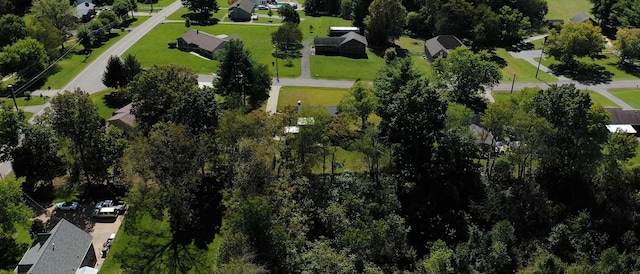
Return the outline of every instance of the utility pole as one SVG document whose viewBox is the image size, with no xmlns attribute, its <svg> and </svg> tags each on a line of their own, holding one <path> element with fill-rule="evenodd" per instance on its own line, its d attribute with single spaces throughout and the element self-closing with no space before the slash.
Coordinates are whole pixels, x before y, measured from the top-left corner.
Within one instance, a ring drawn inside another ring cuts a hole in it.
<svg viewBox="0 0 640 274">
<path fill-rule="evenodd" d="M 513 93 L 514 86 L 516 78 L 516 74 L 514 74 L 512 82 L 511 91 L 510 93 Z"/>
<path fill-rule="evenodd" d="M 276 60 L 275 58 L 276 74 L 276 79 L 278 83 L 279 81 L 279 77 L 278 60 L 278 49 L 277 45 L 278 44 L 274 45 L 275 52 L 275 56 Z"/>
<path fill-rule="evenodd" d="M 543 57 L 544 49 L 547 42 L 548 36 L 546 36 L 545 35 L 543 44 L 542 46 L 541 53 L 538 66 L 537 67 L 535 78 L 538 79 L 538 75 L 540 67 L 541 62 Z"/>
<path fill-rule="evenodd" d="M 13 85 L 8 85 L 8 87 L 11 91 L 12 97 L 16 110 L 17 111 L 19 111 L 18 105 L 17 105 L 15 93 L 13 87 Z"/>
</svg>

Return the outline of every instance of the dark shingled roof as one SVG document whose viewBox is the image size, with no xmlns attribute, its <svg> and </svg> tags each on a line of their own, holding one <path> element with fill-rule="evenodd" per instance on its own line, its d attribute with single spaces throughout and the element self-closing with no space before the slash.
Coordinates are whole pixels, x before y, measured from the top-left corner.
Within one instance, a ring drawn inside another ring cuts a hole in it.
<svg viewBox="0 0 640 274">
<path fill-rule="evenodd" d="M 187 43 L 196 45 L 201 48 L 205 50 L 213 52 L 214 51 L 224 47 L 229 38 L 223 39 L 207 33 L 200 31 L 192 30 L 188 30 L 181 38 Z"/>
<path fill-rule="evenodd" d="M 248 13 L 253 13 L 254 7 L 255 5 L 253 1 L 251 0 L 241 0 L 236 3 L 235 8 L 237 8 L 245 11 Z"/>
<path fill-rule="evenodd" d="M 447 52 L 458 47 L 463 46 L 463 44 L 458 38 L 453 35 L 440 35 L 426 41 L 425 44 L 426 47 L 429 52 L 430 56 L 433 56 L 443 50 Z"/>
<path fill-rule="evenodd" d="M 358 41 L 366 46 L 369 45 L 365 37 L 357 33 L 353 32 L 349 32 L 339 37 L 330 37 L 314 38 L 314 46 L 338 46 L 348 42 L 354 40 Z"/>
<path fill-rule="evenodd" d="M 579 23 L 584 22 L 590 19 L 590 16 L 585 13 L 581 13 L 569 19 L 569 21 L 575 23 Z"/>
<path fill-rule="evenodd" d="M 93 237 L 86 232 L 67 221 L 63 219 L 48 233 L 43 233 L 39 234 L 37 239 L 20 261 L 17 268 L 17 273 L 46 273 L 50 274 L 65 273 L 63 274 L 75 273 L 81 266 L 87 252 L 92 245 Z"/>
<path fill-rule="evenodd" d="M 620 108 L 605 108 L 611 115 L 611 124 L 623 124 L 636 125 L 640 125 L 640 110 L 624 110 Z"/>
</svg>

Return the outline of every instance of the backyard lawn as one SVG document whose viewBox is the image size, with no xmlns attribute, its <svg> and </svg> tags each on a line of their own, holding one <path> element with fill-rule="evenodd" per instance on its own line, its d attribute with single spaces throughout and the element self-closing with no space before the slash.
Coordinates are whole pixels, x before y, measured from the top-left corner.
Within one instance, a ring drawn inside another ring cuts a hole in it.
<svg viewBox="0 0 640 274">
<path fill-rule="evenodd" d="M 348 27 L 352 26 L 352 22 L 338 17 L 333 17 L 323 16 L 319 17 L 305 16 L 303 12 L 301 12 L 302 20 L 299 26 L 303 34 L 303 40 L 310 39 L 316 37 L 323 37 L 328 36 L 329 28 L 332 26 L 344 26 Z M 278 13 L 274 11 L 274 15 Z M 309 26 L 313 26 L 312 30 Z"/>
<path fill-rule="evenodd" d="M 183 20 L 186 18 L 183 16 L 191 12 L 186 8 L 183 7 L 166 18 L 169 20 Z M 213 18 L 220 19 L 229 11 L 225 9 L 224 10 L 222 9 L 213 15 Z"/>
<path fill-rule="evenodd" d="M 362 172 L 367 170 L 367 165 L 364 154 L 354 151 L 350 151 L 346 150 L 341 147 L 337 146 L 331 146 L 327 151 L 325 161 L 324 167 L 325 167 L 324 173 L 326 174 L 331 172 L 331 164 L 332 160 L 331 153 L 334 148 L 335 150 L 335 161 L 339 164 L 335 171 L 339 173 L 344 172 Z M 320 175 L 323 171 L 323 165 L 321 160 L 313 169 L 313 172 Z M 384 163 L 384 160 L 380 161 Z"/>
<path fill-rule="evenodd" d="M 580 69 L 573 66 L 575 71 L 576 76 L 574 78 L 570 75 L 564 75 L 567 77 L 579 81 L 582 79 L 574 79 L 576 78 L 585 77 L 585 80 L 601 79 L 606 80 L 626 80 L 639 79 L 636 76 L 621 69 L 618 65 L 619 59 L 612 53 L 608 50 L 603 51 L 603 52 L 602 58 L 598 59 L 599 58 L 592 59 L 588 57 L 578 58 L 577 60 L 581 62 L 583 66 L 593 66 L 594 64 L 600 66 L 602 70 L 595 70 L 586 68 Z M 557 65 L 561 63 L 550 56 L 545 56 L 542 61 L 542 65 L 549 67 L 552 65 Z M 538 62 L 539 58 L 533 58 Z"/>
<path fill-rule="evenodd" d="M 42 105 L 46 103 L 47 102 L 45 98 L 37 96 L 31 96 L 30 100 L 26 100 L 26 97 L 18 97 L 16 98 L 16 102 L 19 107 L 32 106 Z M 12 106 L 14 106 L 13 100 L 9 97 L 10 98 L 0 98 L 0 101 L 4 101 L 5 104 Z"/>
<path fill-rule="evenodd" d="M 105 99 L 105 96 L 116 90 L 110 88 L 90 95 L 91 101 L 92 99 L 93 104 L 97 106 L 99 115 L 102 118 L 106 120 L 113 116 L 113 112 L 120 108 L 114 108 L 107 106 Z"/>
<path fill-rule="evenodd" d="M 282 109 L 286 106 L 296 106 L 299 99 L 305 106 L 336 106 L 349 89 L 313 87 L 305 87 L 283 86 L 280 91 L 277 108 Z"/>
<path fill-rule="evenodd" d="M 640 90 L 638 89 L 609 89 L 611 90 L 607 90 L 612 94 L 625 102 L 634 108 L 639 109 L 640 109 Z"/>
<path fill-rule="evenodd" d="M 547 0 L 548 10 L 548 14 L 544 17 L 547 19 L 564 19 L 565 21 L 574 16 L 578 14 L 583 12 L 589 14 L 591 9 L 592 5 L 589 0 Z"/>
<path fill-rule="evenodd" d="M 514 74 L 516 75 L 516 82 L 545 82 L 550 83 L 559 81 L 553 76 L 542 71 L 538 73 L 538 80 L 535 76 L 537 68 L 528 62 L 522 59 L 517 58 L 513 58 L 504 48 L 500 48 L 495 51 L 496 56 L 502 59 L 506 62 L 506 66 L 502 68 L 502 78 L 501 82 L 511 82 Z"/>
</svg>

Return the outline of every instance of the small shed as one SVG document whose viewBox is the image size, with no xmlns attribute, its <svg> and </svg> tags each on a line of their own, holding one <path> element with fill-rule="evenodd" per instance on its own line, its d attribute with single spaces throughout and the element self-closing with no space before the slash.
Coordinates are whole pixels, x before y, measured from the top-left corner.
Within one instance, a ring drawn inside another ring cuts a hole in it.
<svg viewBox="0 0 640 274">
<path fill-rule="evenodd" d="M 446 57 L 450 51 L 458 47 L 465 46 L 456 36 L 452 35 L 440 35 L 425 41 L 424 47 L 425 55 L 428 61 L 432 62 L 439 57 Z"/>
<path fill-rule="evenodd" d="M 576 23 L 582 23 L 587 22 L 593 25 L 597 25 L 597 24 L 588 14 L 584 13 L 581 13 L 569 19 L 569 22 Z"/>
<path fill-rule="evenodd" d="M 232 5 L 229 9 L 229 18 L 234 21 L 250 21 L 251 17 L 254 12 L 255 5 L 252 0 L 240 0 Z"/>
</svg>

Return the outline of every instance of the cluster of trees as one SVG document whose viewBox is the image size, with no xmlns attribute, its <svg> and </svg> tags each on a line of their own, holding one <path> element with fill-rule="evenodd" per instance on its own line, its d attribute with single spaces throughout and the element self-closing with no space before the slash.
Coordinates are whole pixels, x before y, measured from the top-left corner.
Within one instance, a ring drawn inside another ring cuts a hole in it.
<svg viewBox="0 0 640 274">
<path fill-rule="evenodd" d="M 591 12 L 596 19 L 599 20 L 600 24 L 604 29 L 629 28 L 636 28 L 640 27 L 640 6 L 636 1 L 628 0 L 589 0 L 593 5 Z"/>
<path fill-rule="evenodd" d="M 284 65 L 293 66 L 291 58 L 294 57 L 301 57 L 300 50 L 303 47 L 302 42 L 303 34 L 299 27 L 300 19 L 298 12 L 290 5 L 283 5 L 278 10 L 279 16 L 282 17 L 283 24 L 279 27 L 277 31 L 273 32 L 271 36 L 272 43 L 276 49 L 273 54 L 275 58 L 283 58 L 287 59 L 287 63 Z"/>
<path fill-rule="evenodd" d="M 405 32 L 420 38 L 429 38 L 442 34 L 452 34 L 461 39 L 469 39 L 478 47 L 492 47 L 500 45 L 511 45 L 519 42 L 530 32 L 543 26 L 543 18 L 547 12 L 547 4 L 545 0 L 492 1 L 488 3 L 484 1 L 449 0 L 439 1 L 361 0 L 311 0 L 305 2 L 305 13 L 312 15 L 324 14 L 339 15 L 345 19 L 353 21 L 353 25 L 364 28 L 368 33 L 367 38 L 374 43 L 383 44 L 398 37 Z"/>
</svg>

